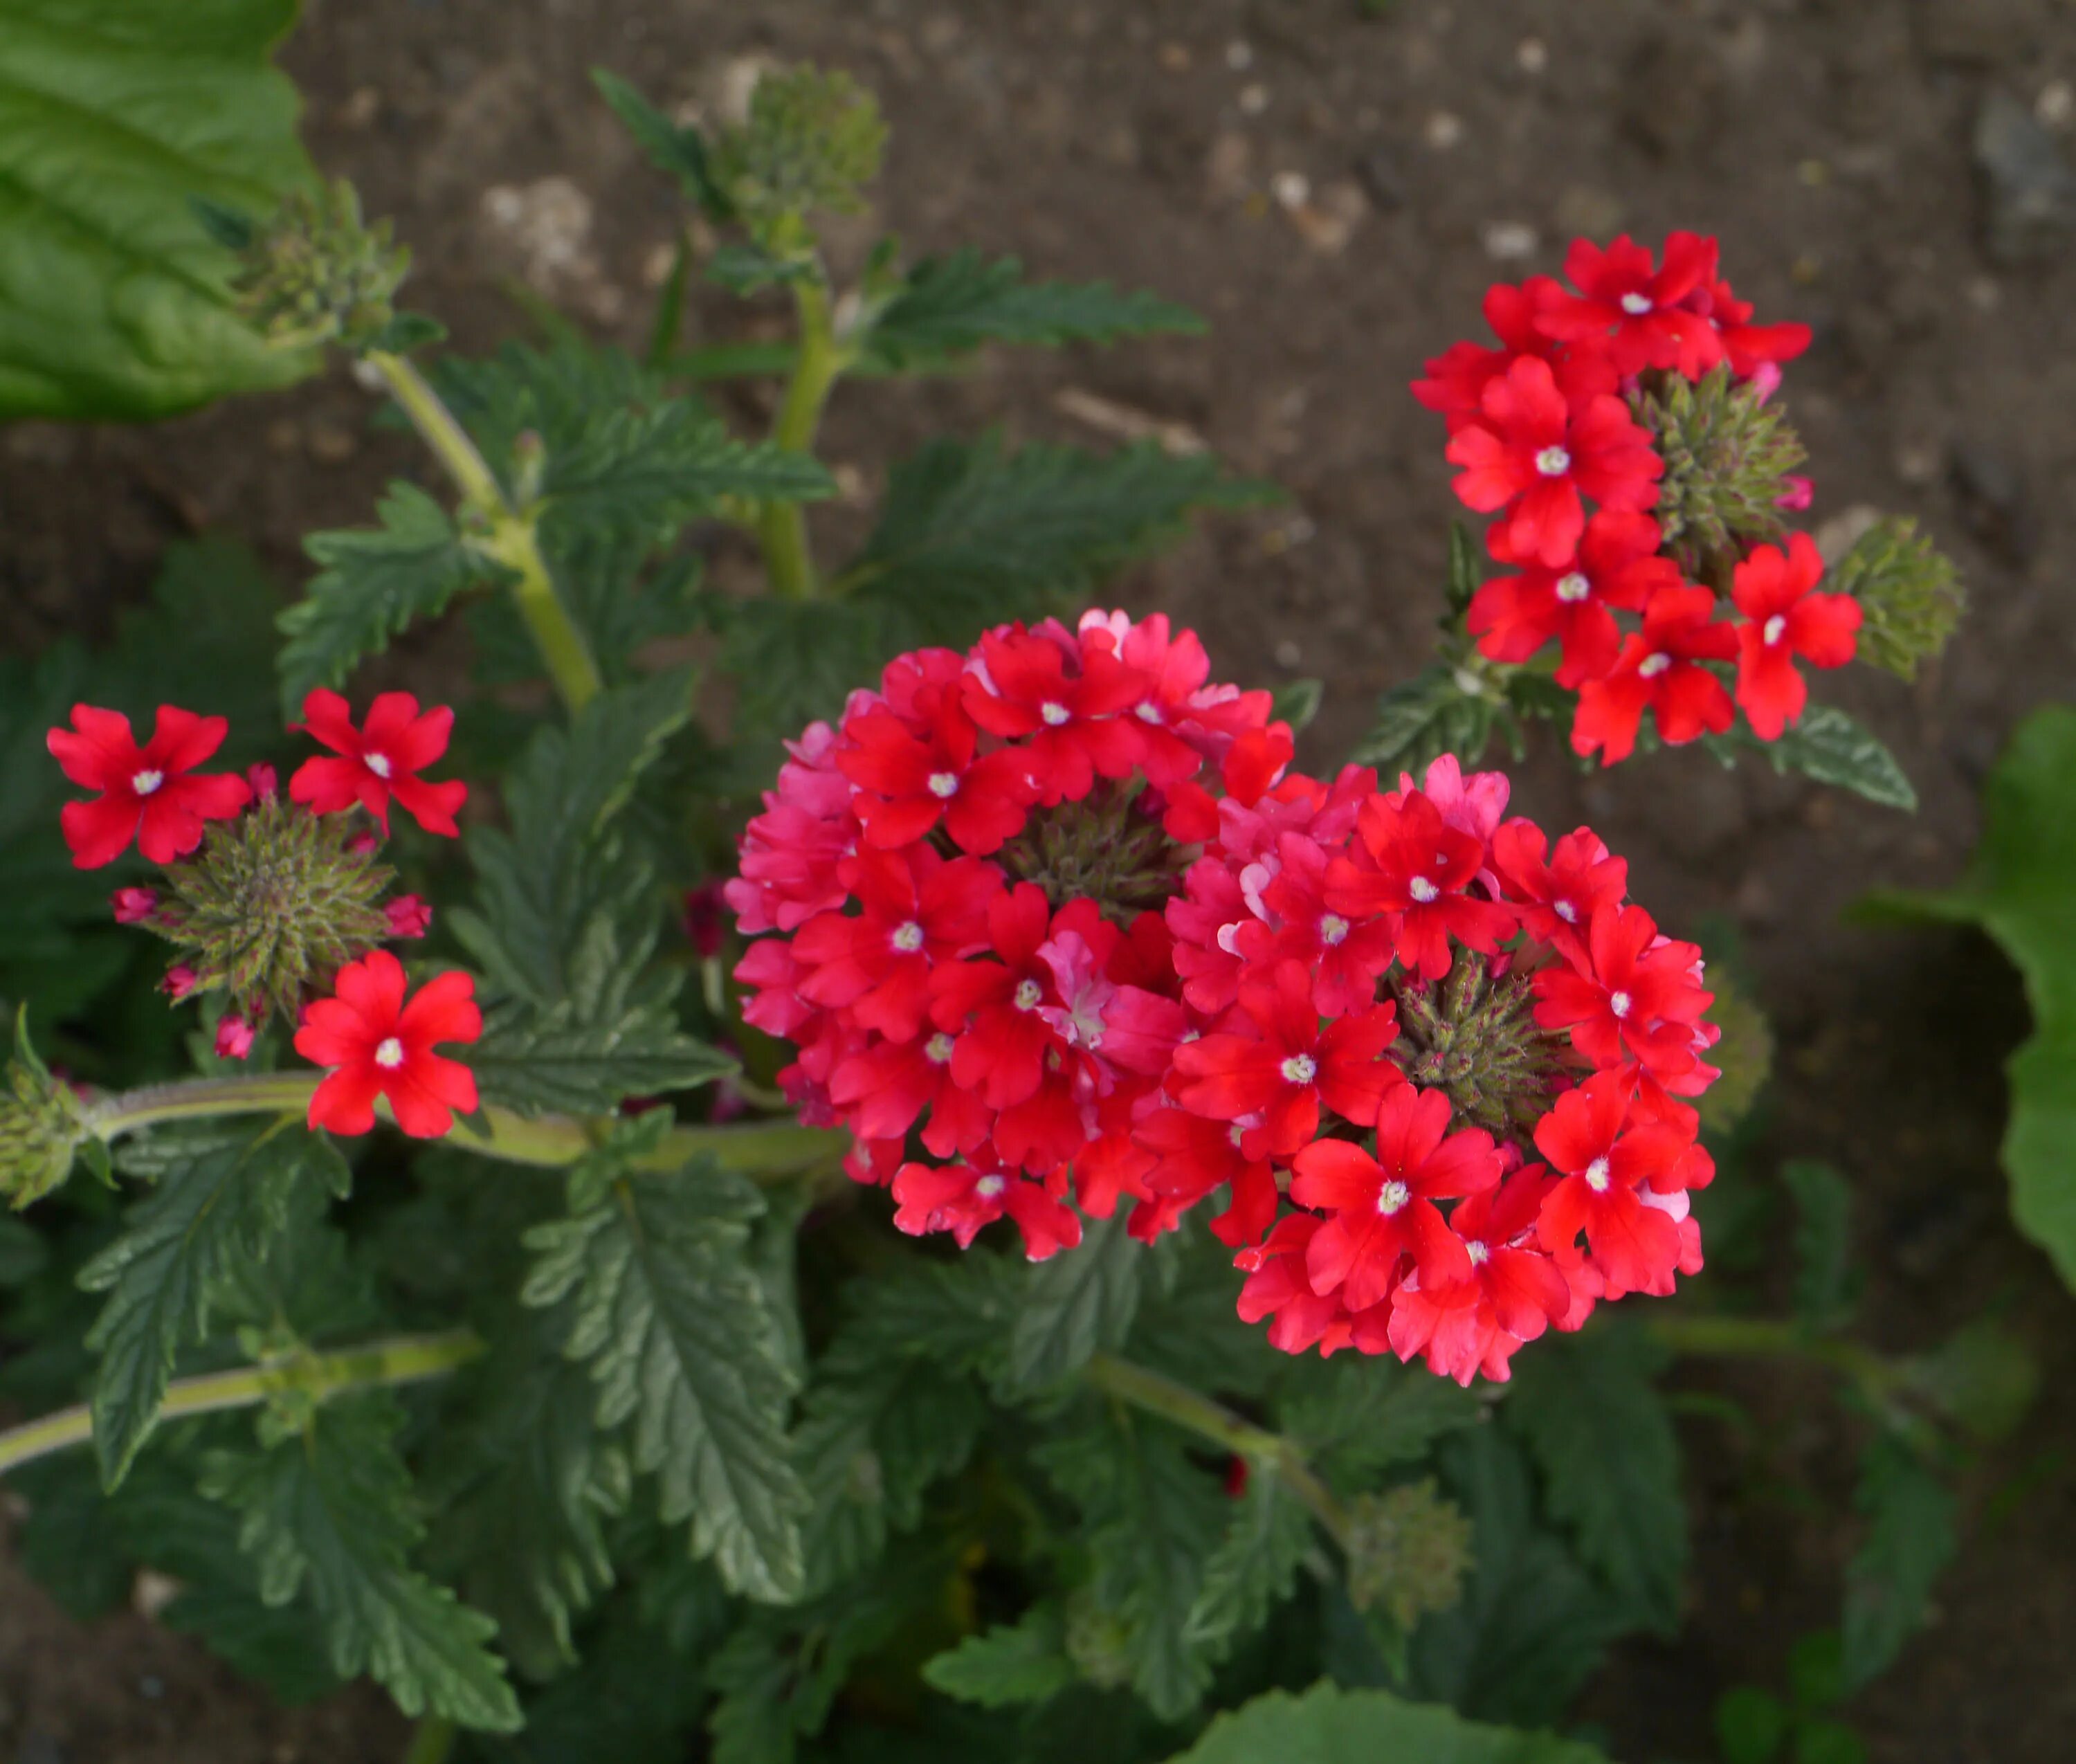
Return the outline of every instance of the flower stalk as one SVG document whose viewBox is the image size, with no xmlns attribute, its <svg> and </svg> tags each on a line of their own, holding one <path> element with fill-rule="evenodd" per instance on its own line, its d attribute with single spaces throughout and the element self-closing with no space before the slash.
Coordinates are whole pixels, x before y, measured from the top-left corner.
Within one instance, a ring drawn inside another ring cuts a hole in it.
<svg viewBox="0 0 2076 1764">
<path fill-rule="evenodd" d="M 319 1402 L 350 1390 L 403 1385 L 443 1376 L 482 1355 L 485 1345 L 472 1330 L 463 1328 L 435 1334 L 392 1337 L 326 1355 L 298 1354 L 280 1360 L 175 1380 L 168 1385 L 160 1416 L 169 1419 L 249 1407 L 291 1395 Z M 0 1433 L 0 1475 L 60 1450 L 89 1442 L 93 1434 L 91 1407 L 81 1404 Z"/>
<path fill-rule="evenodd" d="M 837 338 L 828 290 L 817 276 L 809 276 L 793 284 L 801 338 L 773 434 L 775 446 L 803 455 L 811 453 L 824 409 L 838 378 L 853 359 L 853 352 Z M 758 517 L 758 529 L 771 592 L 783 599 L 814 599 L 820 591 L 802 507 L 797 504 L 774 500 L 765 504 Z"/>
</svg>

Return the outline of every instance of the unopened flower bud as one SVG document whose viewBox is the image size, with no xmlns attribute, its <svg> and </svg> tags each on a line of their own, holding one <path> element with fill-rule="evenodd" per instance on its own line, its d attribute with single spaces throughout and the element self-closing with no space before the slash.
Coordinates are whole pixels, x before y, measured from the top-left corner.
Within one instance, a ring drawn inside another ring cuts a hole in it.
<svg viewBox="0 0 2076 1764">
<path fill-rule="evenodd" d="M 430 904 L 415 894 L 405 894 L 386 903 L 384 910 L 388 921 L 388 935 L 394 939 L 421 939 L 428 934 L 434 911 Z"/>
<path fill-rule="evenodd" d="M 272 799 L 278 791 L 278 775 L 274 766 L 262 762 L 249 768 L 247 773 L 247 781 L 255 801 L 263 803 Z"/>
<path fill-rule="evenodd" d="M 782 251 L 796 243 L 803 217 L 811 212 L 857 213 L 864 206 L 863 189 L 878 174 L 887 131 L 874 98 L 845 73 L 805 66 L 766 73 L 754 89 L 746 122 L 722 132 L 711 148 L 710 165 L 713 182 L 758 242 L 768 251 Z"/>
<path fill-rule="evenodd" d="M 1350 1503 L 1347 1543 L 1349 1598 L 1359 1610 L 1380 1607 L 1401 1630 L 1410 1630 L 1422 1614 L 1447 1609 L 1456 1603 L 1472 1561 L 1471 1521 L 1453 1503 L 1439 1496 L 1433 1480 L 1395 1488 L 1381 1495 L 1363 1495 Z"/>
<path fill-rule="evenodd" d="M 363 831 L 353 834 L 347 840 L 346 849 L 353 856 L 370 858 L 380 851 L 380 841 L 376 834 Z"/>
<path fill-rule="evenodd" d="M 198 977 L 195 969 L 186 964 L 175 964 L 168 969 L 159 984 L 159 989 L 176 1002 L 186 998 L 195 990 L 198 983 Z"/>
<path fill-rule="evenodd" d="M 1895 518 L 1879 521 L 1835 563 L 1826 586 L 1830 591 L 1854 596 L 1860 605 L 1863 620 L 1858 636 L 1858 657 L 1907 679 L 1915 679 L 1919 662 L 1936 657 L 1945 648 L 1966 606 L 1966 594 L 1951 562 L 1917 530 L 1914 519 Z"/>
<path fill-rule="evenodd" d="M 243 313 L 270 342 L 281 348 L 302 348 L 335 340 L 355 351 L 368 347 L 390 322 L 392 297 L 409 268 L 409 252 L 394 243 L 388 221 L 364 225 L 357 195 L 350 183 L 341 181 L 317 191 L 294 191 L 245 250 L 240 272 L 233 282 Z"/>
<path fill-rule="evenodd" d="M 69 1173 L 75 1149 L 90 1137 L 78 1098 L 70 1088 L 52 1076 L 28 1043 L 26 1008 L 17 1018 L 15 1050 L 0 1080 L 0 1195 L 19 1210 L 57 1187 Z"/>
<path fill-rule="evenodd" d="M 158 897 L 156 890 L 147 887 L 132 886 L 117 889 L 110 898 L 115 922 L 124 924 L 135 924 L 148 921 L 157 910 Z"/>
<path fill-rule="evenodd" d="M 232 1011 L 225 1015 L 218 1022 L 214 1040 L 214 1052 L 218 1058 L 243 1060 L 249 1056 L 255 1041 L 255 1032 L 251 1025 L 241 1013 Z"/>
<path fill-rule="evenodd" d="M 1696 382 L 1675 375 L 1632 396 L 1633 410 L 1666 464 L 1653 514 L 1659 524 L 1665 548 L 1690 576 L 1727 592 L 1728 579 L 1717 582 L 1703 566 L 1714 561 L 1721 571 L 1752 545 L 1774 539 L 1783 530 L 1779 511 L 1796 492 L 1791 479 L 1806 454 L 1801 442 L 1779 410 L 1767 404 L 1753 384 L 1737 382 L 1726 365 Z"/>
</svg>

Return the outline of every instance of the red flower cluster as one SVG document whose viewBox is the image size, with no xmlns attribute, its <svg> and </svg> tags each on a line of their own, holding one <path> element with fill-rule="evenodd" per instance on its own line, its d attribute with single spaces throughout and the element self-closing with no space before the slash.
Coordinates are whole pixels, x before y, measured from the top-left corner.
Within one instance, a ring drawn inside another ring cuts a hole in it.
<svg viewBox="0 0 2076 1764">
<path fill-rule="evenodd" d="M 1132 1235 L 1151 1240 L 1201 1201 L 1223 1199 L 1210 1230 L 1239 1253 L 1241 1312 L 1283 1349 L 1392 1351 L 1457 1377 L 1502 1376 L 1518 1345 L 1629 1291 L 1666 1292 L 1701 1259 L 1685 1195 L 1713 1175 L 1688 1098 L 1714 1079 L 1698 948 L 1667 940 L 1626 894 L 1626 866 L 1584 828 L 1556 841 L 1505 811 L 1506 780 L 1443 761 L 1385 794 L 1372 770 L 1350 767 L 1330 785 L 1289 772 L 1289 731 L 1268 721 L 1266 695 L 1209 686 L 1202 646 L 1165 621 L 1089 613 L 1079 629 L 1004 627 L 965 657 L 932 650 L 897 659 L 876 691 L 855 694 L 839 726 L 808 729 L 747 832 L 728 900 L 754 941 L 736 973 L 751 990 L 745 1019 L 799 1049 L 779 1081 L 808 1119 L 852 1128 L 853 1176 L 891 1186 L 902 1229 L 973 1236 L 1006 1214 L 1035 1260 L 1079 1242 L 1082 1216 L 1108 1217 L 1129 1197 Z"/>
<path fill-rule="evenodd" d="M 1491 288 L 1483 306 L 1500 347 L 1459 342 L 1428 364 L 1414 395 L 1447 421 L 1457 494 L 1471 509 L 1497 515 L 1487 536 L 1493 557 L 1518 571 L 1485 583 L 1470 606 L 1468 626 L 1487 657 L 1518 665 L 1555 640 L 1561 645 L 1556 682 L 1579 693 L 1572 746 L 1612 765 L 1633 752 L 1643 712 L 1653 712 L 1660 739 L 1675 745 L 1729 728 L 1736 712 L 1726 679 L 1734 661 L 1735 702 L 1762 739 L 1773 740 L 1801 713 L 1807 692 L 1796 661 L 1833 668 L 1852 659 L 1862 614 L 1850 596 L 1813 592 L 1823 569 L 1812 542 L 1798 534 L 1786 551 L 1763 544 L 1732 561 L 1730 598 L 1742 621 L 1717 621 L 1715 590 L 1687 582 L 1652 517 L 1668 466 L 1632 413 L 1634 396 L 1674 377 L 1696 381 L 1721 367 L 1763 399 L 1779 384 L 1781 365 L 1807 349 L 1811 333 L 1801 324 L 1758 325 L 1718 272 L 1717 242 L 1681 231 L 1667 239 L 1662 263 L 1625 235 L 1605 251 L 1582 239 L 1567 254 L 1567 288 L 1547 276 Z M 1782 493 L 1784 506 L 1806 505 L 1808 486 L 1797 480 Z M 1641 627 L 1625 633 L 1617 614 L 1635 614 Z"/>
<path fill-rule="evenodd" d="M 171 868 L 163 886 L 126 886 L 111 897 L 116 920 L 152 929 L 190 954 L 169 968 L 161 988 L 175 1001 L 222 986 L 233 994 L 214 1036 L 218 1057 L 247 1058 L 272 1002 L 293 1012 L 312 986 L 333 991 L 301 1007 L 296 1048 L 333 1072 L 317 1090 L 309 1124 L 347 1134 L 367 1131 L 376 1097 L 387 1096 L 404 1131 L 423 1137 L 446 1132 L 454 1110 L 476 1106 L 468 1069 L 431 1052 L 433 1043 L 475 1040 L 481 1026 L 467 974 L 441 975 L 405 1005 L 404 970 L 374 940 L 423 938 L 430 929 L 433 909 L 416 894 L 372 904 L 388 872 L 370 867 L 380 841 L 365 831 L 321 838 L 310 819 L 364 809 L 386 835 L 392 800 L 433 832 L 455 837 L 466 784 L 421 776 L 446 752 L 454 716 L 444 706 L 423 712 L 410 694 L 382 694 L 358 727 L 343 697 L 321 688 L 305 699 L 304 728 L 332 753 L 305 762 L 289 780 L 290 810 L 280 802 L 275 769 L 257 765 L 243 778 L 196 771 L 223 743 L 226 721 L 162 705 L 152 741 L 139 748 L 123 715 L 81 704 L 47 741 L 69 779 L 100 794 L 64 807 L 62 829 L 79 868 L 112 863 L 135 839 L 147 860 Z M 217 843 L 204 843 L 209 821 L 236 823 Z"/>
</svg>

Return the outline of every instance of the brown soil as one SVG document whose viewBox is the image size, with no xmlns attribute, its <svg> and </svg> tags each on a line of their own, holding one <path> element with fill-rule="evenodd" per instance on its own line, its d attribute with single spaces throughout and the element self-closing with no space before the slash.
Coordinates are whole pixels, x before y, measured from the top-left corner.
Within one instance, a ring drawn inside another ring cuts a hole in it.
<svg viewBox="0 0 2076 1764">
<path fill-rule="evenodd" d="M 1486 284 L 1555 264 L 1572 233 L 1714 231 L 1742 293 L 1818 329 L 1787 395 L 1814 461 L 1819 521 L 1857 504 L 1916 515 L 1963 564 L 1975 606 L 1947 660 L 1913 688 L 1859 670 L 1825 691 L 1883 734 L 1923 792 L 1915 819 L 1688 753 L 1583 779 L 1547 740 L 1516 774 L 1516 800 L 1553 825 L 1587 818 L 1632 860 L 1636 893 L 1684 929 L 1712 915 L 1736 925 L 1783 1042 L 1770 1151 L 1831 1156 L 1860 1185 L 1870 1339 L 1906 1350 L 2000 1302 L 2043 1352 L 2049 1404 L 1971 1480 L 1976 1503 L 2024 1472 L 2028 1490 L 1948 1578 L 1938 1622 L 1852 1711 L 1883 1764 L 2053 1764 L 2076 1729 L 2076 1415 L 2053 1398 L 2070 1366 L 2069 1299 L 2003 1218 L 1997 1062 L 2023 1031 L 2023 999 L 1983 944 L 1841 929 L 1840 909 L 1870 886 L 1948 881 L 1973 843 L 1975 791 L 2004 734 L 2030 705 L 2068 694 L 2076 653 L 2076 521 L 2057 492 L 2076 454 L 2075 270 L 1993 268 L 1968 151 L 1975 109 L 1993 85 L 2028 101 L 2076 73 L 2076 19 L 2064 0 L 1401 0 L 1372 20 L 1351 0 L 313 0 L 285 60 L 308 95 L 309 145 L 414 247 L 413 301 L 480 348 L 515 328 L 507 279 L 526 277 L 596 331 L 638 342 L 676 207 L 592 95 L 584 70 L 607 64 L 668 102 L 711 93 L 729 60 L 761 53 L 846 66 L 878 91 L 896 130 L 878 216 L 918 251 L 974 243 L 1053 274 L 1150 287 L 1204 310 L 1214 338 L 1052 359 L 997 356 L 956 381 L 845 390 L 828 422 L 829 454 L 877 484 L 890 458 L 945 425 L 1099 442 L 1069 389 L 1196 431 L 1235 466 L 1285 486 L 1286 510 L 1217 527 L 1120 591 L 1191 621 L 1242 673 L 1326 681 L 1312 753 L 1331 757 L 1361 733 L 1373 697 L 1426 658 L 1451 507 L 1439 429 L 1405 392 L 1422 358 L 1470 331 Z M 305 531 L 363 521 L 385 475 L 413 466 L 401 441 L 367 432 L 369 400 L 339 374 L 297 392 L 136 432 L 21 426 L 0 441 L 0 642 L 102 624 L 175 533 L 206 524 L 251 539 L 293 580 Z M 1842 1514 L 1853 1438 L 1819 1380 L 1742 1372 L 1710 1380 L 1754 1410 L 1758 1446 L 1700 1421 L 1688 1429 L 1697 1552 L 1691 1625 L 1676 1646 L 1626 1648 L 1590 1701 L 1621 1758 L 1709 1757 L 1709 1708 L 1726 1683 L 1777 1683 L 1792 1637 L 1833 1617 L 1847 1529 L 1782 1495 L 1806 1488 Z M 0 1583 L 0 1687 L 19 1717 L 89 1760 L 397 1756 L 397 1729 L 370 1699 L 293 1719 L 271 1713 L 193 1650 L 134 1621 L 74 1632 L 11 1572 Z"/>
</svg>

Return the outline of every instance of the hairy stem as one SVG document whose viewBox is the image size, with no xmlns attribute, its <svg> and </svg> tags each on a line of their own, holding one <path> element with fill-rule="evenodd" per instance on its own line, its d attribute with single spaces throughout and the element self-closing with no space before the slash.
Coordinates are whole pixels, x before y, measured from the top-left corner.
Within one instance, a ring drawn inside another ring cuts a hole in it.
<svg viewBox="0 0 2076 1764">
<path fill-rule="evenodd" d="M 827 399 L 847 363 L 847 353 L 835 338 L 827 289 L 812 276 L 793 284 L 801 334 L 791 375 L 771 438 L 776 446 L 799 454 L 810 454 Z M 784 599 L 810 599 L 820 591 L 802 506 L 774 500 L 764 505 L 758 517 L 759 537 L 771 592 Z"/>
<path fill-rule="evenodd" d="M 1877 1398 L 1893 1389 L 1900 1377 L 1900 1370 L 1879 1355 L 1854 1342 L 1812 1335 L 1792 1321 L 1686 1314 L 1652 1318 L 1647 1326 L 1653 1339 L 1676 1354 L 1696 1357 L 1793 1359 L 1821 1366 L 1851 1378 Z"/>
<path fill-rule="evenodd" d="M 403 1764 L 447 1764 L 459 1737 L 459 1730 L 452 1721 L 443 1716 L 429 1716 L 421 1720 L 415 1728 Z"/>
<path fill-rule="evenodd" d="M 85 1110 L 87 1127 L 104 1143 L 148 1126 L 175 1121 L 253 1114 L 303 1114 L 323 1074 L 310 1072 L 204 1079 L 149 1086 L 98 1098 Z M 700 1153 L 710 1156 L 724 1168 L 762 1178 L 780 1179 L 835 1164 L 848 1147 L 846 1135 L 787 1120 L 720 1126 L 684 1124 L 669 1131 L 640 1167 L 661 1170 L 676 1168 Z M 555 1115 L 529 1118 L 495 1105 L 484 1107 L 480 1132 L 473 1122 L 458 1124 L 446 1142 L 458 1148 L 513 1163 L 565 1167 L 595 1148 L 600 1123 Z"/>
<path fill-rule="evenodd" d="M 489 554 L 514 572 L 513 591 L 519 611 L 567 708 L 575 712 L 601 689 L 602 681 L 587 643 L 559 600 L 539 550 L 535 509 L 514 508 L 482 454 L 430 382 L 403 356 L 373 350 L 363 358 L 380 375 L 394 399 L 453 480 L 466 506 L 490 527 Z"/>
<path fill-rule="evenodd" d="M 472 1330 L 463 1328 L 438 1334 L 394 1337 L 330 1354 L 296 1356 L 284 1360 L 175 1380 L 168 1385 L 160 1417 L 170 1419 L 260 1405 L 276 1395 L 301 1394 L 321 1401 L 348 1390 L 413 1383 L 444 1375 L 482 1355 L 485 1345 Z M 0 1473 L 93 1438 L 92 1410 L 83 1404 L 0 1433 Z"/>
<path fill-rule="evenodd" d="M 1083 1377 L 1094 1387 L 1115 1399 L 1167 1420 L 1269 1470 L 1289 1487 L 1343 1549 L 1347 1546 L 1348 1521 L 1345 1510 L 1292 1440 L 1252 1423 L 1227 1407 L 1173 1379 L 1100 1351 L 1084 1368 Z"/>
</svg>

